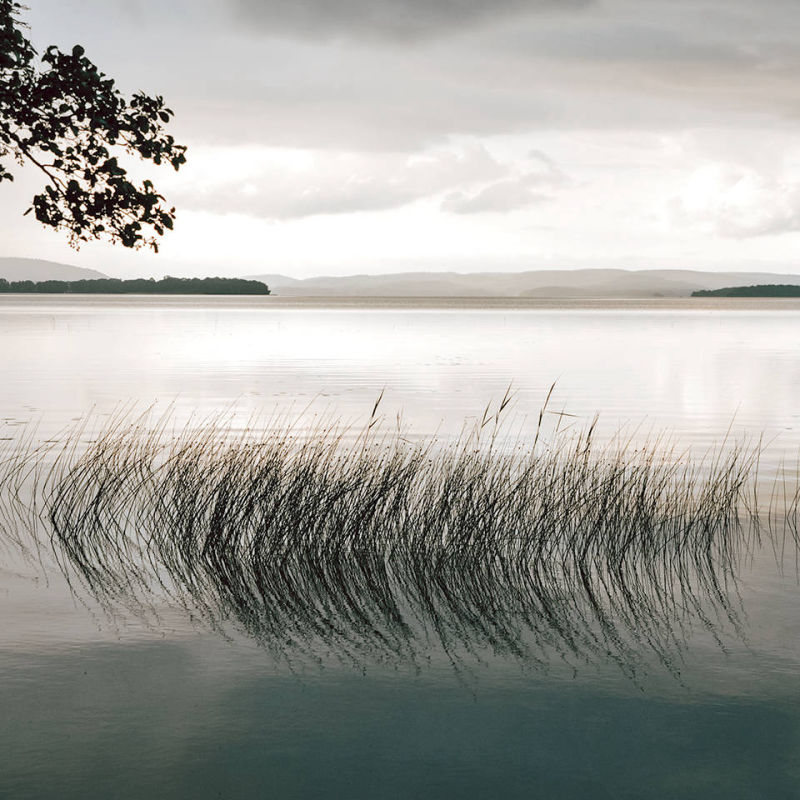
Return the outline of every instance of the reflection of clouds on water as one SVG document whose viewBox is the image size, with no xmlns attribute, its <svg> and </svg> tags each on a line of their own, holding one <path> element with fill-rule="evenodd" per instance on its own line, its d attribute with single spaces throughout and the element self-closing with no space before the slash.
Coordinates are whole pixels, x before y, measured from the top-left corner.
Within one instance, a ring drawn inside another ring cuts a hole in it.
<svg viewBox="0 0 800 800">
<path fill-rule="evenodd" d="M 406 427 L 423 436 L 436 431 L 457 435 L 463 420 L 498 399 L 513 381 L 516 415 L 535 417 L 550 384 L 558 382 L 551 407 L 577 414 L 586 424 L 600 411 L 599 438 L 613 435 L 621 423 L 669 429 L 682 444 L 703 448 L 723 437 L 733 418 L 735 434 L 781 434 L 767 455 L 773 462 L 800 443 L 795 400 L 800 389 L 794 313 L 770 310 L 694 310 L 667 304 L 656 308 L 420 308 L 412 303 L 377 308 L 360 299 L 345 307 L 318 307 L 239 300 L 188 299 L 184 301 L 38 298 L 2 308 L 3 347 L 0 354 L 4 416 L 21 421 L 40 420 L 43 435 L 54 435 L 89 408 L 110 414 L 123 399 L 143 405 L 172 403 L 181 420 L 235 407 L 241 425 L 254 413 L 298 413 L 311 402 L 313 414 L 335 413 L 348 420 L 363 421 L 382 387 L 386 389 L 382 409 L 389 420 L 401 412 Z"/>
</svg>

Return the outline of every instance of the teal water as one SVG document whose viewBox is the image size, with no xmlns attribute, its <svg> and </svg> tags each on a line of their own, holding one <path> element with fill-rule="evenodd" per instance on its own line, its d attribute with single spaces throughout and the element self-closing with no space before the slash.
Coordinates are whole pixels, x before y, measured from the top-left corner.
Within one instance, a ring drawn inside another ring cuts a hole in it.
<svg viewBox="0 0 800 800">
<path fill-rule="evenodd" d="M 793 798 L 798 796 L 798 704 L 796 696 L 732 696 L 688 691 L 678 698 L 573 680 L 522 676 L 500 681 L 487 676 L 474 692 L 444 676 L 339 674 L 304 677 L 271 674 L 251 659 L 245 667 L 235 646 L 218 655 L 215 646 L 111 645 L 65 654 L 28 656 L 15 663 L 3 658 L 3 721 L 1 740 L 6 758 L 0 788 L 8 797 L 286 797 L 404 798 L 408 797 L 727 798 Z M 212 657 L 239 664 L 222 669 L 213 663 Z"/>
</svg>

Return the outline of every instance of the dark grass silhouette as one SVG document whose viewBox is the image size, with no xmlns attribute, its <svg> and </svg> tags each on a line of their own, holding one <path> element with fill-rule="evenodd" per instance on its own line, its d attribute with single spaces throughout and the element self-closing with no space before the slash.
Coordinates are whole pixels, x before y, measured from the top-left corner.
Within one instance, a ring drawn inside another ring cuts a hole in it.
<svg viewBox="0 0 800 800">
<path fill-rule="evenodd" d="M 377 661 L 418 662 L 438 648 L 456 663 L 489 652 L 543 667 L 560 658 L 572 663 L 609 658 L 634 677 L 654 655 L 677 676 L 688 637 L 700 627 L 719 640 L 744 634 L 736 588 L 736 565 L 765 529 L 772 535 L 794 530 L 798 497 L 790 492 L 779 510 L 774 492 L 763 513 L 757 491 L 758 446 L 729 444 L 697 463 L 659 439 L 636 449 L 621 437 L 603 446 L 594 441 L 593 430 L 542 437 L 543 410 L 531 440 L 503 438 L 500 418 L 509 396 L 456 441 L 409 442 L 400 431 L 384 432 L 375 415 L 361 433 L 333 423 L 301 433 L 289 426 L 277 432 L 231 434 L 220 421 L 170 434 L 168 419 L 119 417 L 86 447 L 79 444 L 85 431 L 77 429 L 62 442 L 35 447 L 31 439 L 7 455 L 0 470 L 0 527 L 18 546 L 51 550 L 77 590 L 81 586 L 111 610 L 120 605 L 145 609 L 153 597 L 166 595 L 222 631 L 231 624 L 283 658 L 335 656 L 361 666 Z"/>
</svg>

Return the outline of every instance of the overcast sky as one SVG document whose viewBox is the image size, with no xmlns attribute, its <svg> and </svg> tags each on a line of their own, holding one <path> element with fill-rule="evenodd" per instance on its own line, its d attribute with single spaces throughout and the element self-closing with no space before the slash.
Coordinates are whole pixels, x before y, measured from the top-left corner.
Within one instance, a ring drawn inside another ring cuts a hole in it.
<svg viewBox="0 0 800 800">
<path fill-rule="evenodd" d="M 115 276 L 280 273 L 297 276 L 434 269 L 469 271 L 598 266 L 798 270 L 800 240 L 800 3 L 791 0 L 28 0 L 31 35 L 38 46 L 84 44 L 88 55 L 125 89 L 164 94 L 176 114 L 173 133 L 189 147 L 189 162 L 180 173 L 154 168 L 146 172 L 179 211 L 177 224 L 158 257 L 95 244 L 73 252 L 61 237 L 20 216 L 40 183 L 31 170 L 0 188 L 2 254 L 46 258 L 100 269 Z"/>
</svg>

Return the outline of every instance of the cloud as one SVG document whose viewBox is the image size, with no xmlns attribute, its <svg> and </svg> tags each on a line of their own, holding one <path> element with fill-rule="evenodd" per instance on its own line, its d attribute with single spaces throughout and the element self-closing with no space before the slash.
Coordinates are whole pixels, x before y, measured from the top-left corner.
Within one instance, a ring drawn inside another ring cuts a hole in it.
<svg viewBox="0 0 800 800">
<path fill-rule="evenodd" d="M 800 60 L 800 15 L 786 13 L 783 4 L 771 3 L 774 13 L 767 18 L 743 2 L 670 3 L 648 0 L 633 5 L 610 0 L 602 4 L 553 8 L 531 16 L 514 0 L 501 0 L 494 14 L 486 15 L 487 4 L 468 4 L 448 20 L 443 10 L 452 8 L 440 2 L 375 0 L 372 13 L 360 0 L 246 3 L 236 0 L 240 18 L 249 23 L 237 33 L 239 48 L 225 55 L 226 73 L 219 73 L 219 58 L 200 64 L 201 76 L 190 73 L 189 102 L 180 106 L 197 132 L 224 141 L 261 141 L 277 146 L 348 149 L 419 149 L 439 144 L 454 136 L 483 136 L 551 129 L 658 129 L 762 124 L 766 117 L 784 125 L 797 118 L 796 65 Z M 407 17 L 393 15 L 400 8 L 419 29 L 392 33 L 391 25 Z M 408 46 L 388 46 L 381 36 L 412 37 Z M 288 22 L 300 12 L 308 15 L 307 26 Z"/>
<path fill-rule="evenodd" d="M 494 181 L 508 173 L 509 167 L 497 161 L 482 146 L 473 145 L 449 150 L 439 150 L 418 154 L 374 154 L 293 152 L 283 153 L 253 153 L 225 166 L 226 157 L 212 150 L 196 155 L 195 175 L 187 169 L 184 184 L 176 184 L 175 200 L 184 208 L 222 213 L 234 213 L 274 220 L 293 219 L 328 214 L 338 214 L 391 209 L 458 187 L 470 187 Z"/>
<path fill-rule="evenodd" d="M 489 24 L 512 17 L 547 11 L 580 9 L 593 4 L 594 0 L 233 0 L 233 10 L 238 17 L 249 26 L 255 25 L 268 33 L 287 32 L 310 37 L 390 40 L 403 42 L 430 39 L 476 26 Z"/>
<path fill-rule="evenodd" d="M 800 18 L 795 0 L 638 0 L 262 0 L 136 0 L 142 22 L 133 38 L 130 5 L 120 0 L 87 0 L 79 4 L 40 0 L 31 9 L 32 32 L 42 47 L 54 40 L 68 47 L 80 40 L 98 63 L 126 87 L 163 93 L 176 112 L 176 130 L 194 142 L 344 150 L 421 150 L 446 143 L 450 138 L 516 134 L 539 130 L 624 129 L 653 130 L 797 123 L 796 78 L 800 54 Z"/>
<path fill-rule="evenodd" d="M 435 150 L 416 154 L 368 154 L 291 151 L 254 152 L 226 164 L 226 157 L 213 149 L 197 154 L 200 163 L 188 168 L 182 182 L 170 193 L 183 208 L 219 213 L 234 213 L 271 220 L 297 219 L 314 216 L 388 210 L 445 194 L 440 206 L 441 210 L 457 214 L 489 212 L 507 212 L 550 200 L 556 191 L 569 184 L 569 179 L 547 155 L 535 149 L 521 162 L 503 162 L 496 159 L 482 145 L 473 144 L 456 148 Z"/>
<path fill-rule="evenodd" d="M 536 166 L 518 175 L 493 182 L 473 192 L 458 191 L 448 194 L 444 199 L 441 206 L 442 210 L 458 214 L 466 214 L 490 212 L 502 213 L 524 208 L 534 204 L 546 202 L 553 198 L 553 192 L 569 183 L 568 178 L 548 156 L 535 149 L 528 155 Z"/>
<path fill-rule="evenodd" d="M 745 238 L 800 231 L 800 182 L 766 176 L 754 168 L 728 164 L 711 164 L 694 171 L 681 194 L 670 198 L 668 209 L 671 220 L 678 226 L 687 226 L 724 237 Z"/>
<path fill-rule="evenodd" d="M 473 194 L 468 194 L 462 191 L 451 193 L 442 202 L 442 210 L 458 214 L 465 214 L 487 212 L 507 212 L 526 207 L 550 199 L 547 195 L 534 191 L 528 182 L 528 175 L 519 178 L 499 181 L 488 186 Z"/>
</svg>

